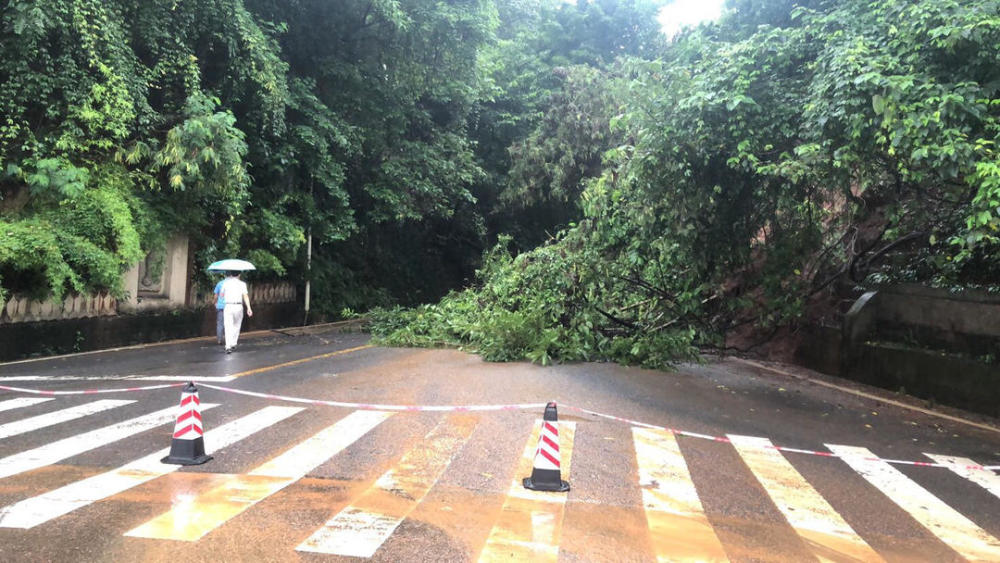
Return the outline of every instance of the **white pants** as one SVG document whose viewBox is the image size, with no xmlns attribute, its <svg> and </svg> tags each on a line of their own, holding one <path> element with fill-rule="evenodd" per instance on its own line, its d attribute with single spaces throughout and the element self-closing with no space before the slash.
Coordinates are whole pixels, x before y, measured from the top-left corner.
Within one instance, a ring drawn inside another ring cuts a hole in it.
<svg viewBox="0 0 1000 563">
<path fill-rule="evenodd" d="M 237 344 L 244 314 L 243 304 L 228 304 L 227 302 L 223 311 L 224 317 L 225 347 L 227 349 L 234 348 Z"/>
</svg>

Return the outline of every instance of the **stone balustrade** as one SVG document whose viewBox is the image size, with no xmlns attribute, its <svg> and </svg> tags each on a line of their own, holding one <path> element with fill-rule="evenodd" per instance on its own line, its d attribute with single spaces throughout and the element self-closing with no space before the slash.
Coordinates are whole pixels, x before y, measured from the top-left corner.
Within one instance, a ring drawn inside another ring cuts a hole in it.
<svg viewBox="0 0 1000 563">
<path fill-rule="evenodd" d="M 252 304 L 263 303 L 279 303 L 294 302 L 296 299 L 296 289 L 294 284 L 290 282 L 275 282 L 271 283 L 257 283 L 249 285 L 249 295 Z"/>
<path fill-rule="evenodd" d="M 0 309 L 0 324 L 70 319 L 105 316 L 114 316 L 119 314 L 119 301 L 107 292 L 89 295 L 74 294 L 68 296 L 61 302 L 57 300 L 38 301 L 24 296 L 12 296 Z M 255 283 L 249 284 L 251 303 L 255 305 L 260 304 L 287 303 L 296 301 L 296 288 L 293 282 L 274 282 L 270 283 Z M 194 298 L 191 302 L 201 306 L 214 306 L 214 294 L 208 293 L 199 304 Z"/>
<path fill-rule="evenodd" d="M 295 284 L 291 282 L 271 282 L 267 283 L 248 283 L 249 294 L 252 305 L 271 303 L 282 303 L 295 302 L 297 295 Z M 206 294 L 203 294 L 202 305 L 214 306 L 215 302 L 215 294 L 210 292 Z"/>
<path fill-rule="evenodd" d="M 107 292 L 89 295 L 74 294 L 68 296 L 61 302 L 57 300 L 40 301 L 23 296 L 12 296 L 0 311 L 0 323 L 13 323 L 68 319 L 104 316 L 113 316 L 118 314 L 118 300 Z"/>
</svg>

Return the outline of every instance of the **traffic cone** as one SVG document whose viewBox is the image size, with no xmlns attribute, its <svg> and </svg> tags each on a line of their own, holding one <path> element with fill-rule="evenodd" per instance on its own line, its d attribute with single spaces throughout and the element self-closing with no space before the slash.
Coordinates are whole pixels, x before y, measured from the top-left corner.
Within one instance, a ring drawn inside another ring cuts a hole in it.
<svg viewBox="0 0 1000 563">
<path fill-rule="evenodd" d="M 162 463 L 185 465 L 194 465 L 203 464 L 213 458 L 205 454 L 202 421 L 200 413 L 200 401 L 198 395 L 198 388 L 190 381 L 182 392 L 181 400 L 170 449 L 169 455 L 161 460 Z"/>
<path fill-rule="evenodd" d="M 534 460 L 532 475 L 523 479 L 523 486 L 531 490 L 553 492 L 567 492 L 570 488 L 569 483 L 561 480 L 557 408 L 555 402 L 549 402 L 545 408 L 539 441 Z"/>
</svg>

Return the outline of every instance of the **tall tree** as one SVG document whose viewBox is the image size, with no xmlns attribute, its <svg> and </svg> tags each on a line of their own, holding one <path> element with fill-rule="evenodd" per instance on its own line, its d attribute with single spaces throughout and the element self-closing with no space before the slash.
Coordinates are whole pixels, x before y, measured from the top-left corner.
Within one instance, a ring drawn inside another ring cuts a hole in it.
<svg viewBox="0 0 1000 563">
<path fill-rule="evenodd" d="M 621 1 L 512 3 L 502 12 L 501 39 L 489 56 L 492 89 L 478 108 L 473 135 L 477 141 L 477 152 L 488 179 L 476 188 L 487 214 L 492 238 L 501 231 L 514 235 L 518 247 L 527 249 L 539 244 L 581 216 L 576 200 L 586 181 L 599 175 L 601 154 L 612 146 L 609 124 L 617 109 L 609 98 L 607 83 L 614 79 L 616 61 L 622 57 L 657 57 L 665 42 L 655 17 L 663 2 L 657 0 Z"/>
</svg>

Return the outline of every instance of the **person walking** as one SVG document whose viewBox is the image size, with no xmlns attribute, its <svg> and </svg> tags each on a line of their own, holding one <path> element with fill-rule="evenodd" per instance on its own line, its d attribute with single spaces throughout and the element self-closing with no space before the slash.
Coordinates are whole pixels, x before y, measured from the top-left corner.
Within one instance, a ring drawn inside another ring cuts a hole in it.
<svg viewBox="0 0 1000 563">
<path fill-rule="evenodd" d="M 219 280 L 214 289 L 214 293 L 216 298 L 216 304 L 217 318 L 216 329 L 217 343 L 222 346 L 225 342 L 224 321 L 224 314 L 225 302 L 222 296 L 222 287 L 225 276 L 223 276 L 223 279 Z"/>
<path fill-rule="evenodd" d="M 244 304 L 246 308 L 246 313 L 249 318 L 253 316 L 247 285 L 239 279 L 239 272 L 229 272 L 228 277 L 222 282 L 221 295 L 225 303 L 224 314 L 225 350 L 228 355 L 237 345 L 244 314 Z"/>
</svg>

